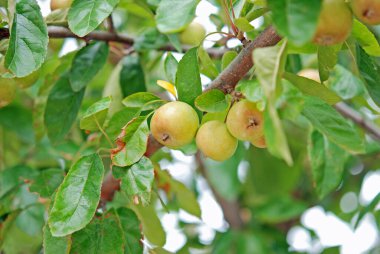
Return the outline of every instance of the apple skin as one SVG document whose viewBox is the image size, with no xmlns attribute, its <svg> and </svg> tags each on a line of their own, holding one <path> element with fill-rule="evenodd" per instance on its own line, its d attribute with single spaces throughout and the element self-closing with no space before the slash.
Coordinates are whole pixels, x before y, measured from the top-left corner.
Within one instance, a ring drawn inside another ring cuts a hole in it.
<svg viewBox="0 0 380 254">
<path fill-rule="evenodd" d="M 196 22 L 191 22 L 180 34 L 179 38 L 181 43 L 186 45 L 195 46 L 199 46 L 206 34 L 206 31 L 204 27 L 200 24 Z"/>
<path fill-rule="evenodd" d="M 352 28 L 352 24 L 353 20 L 351 11 L 347 5 L 344 0 L 324 0 L 322 4 L 322 8 L 320 14 L 316 32 L 313 39 L 314 43 L 325 46 L 332 45 L 344 42 L 350 34 Z"/>
<path fill-rule="evenodd" d="M 299 70 L 298 75 L 315 81 L 319 83 L 321 82 L 320 80 L 319 71 L 315 69 L 304 69 L 300 71 Z"/>
<path fill-rule="evenodd" d="M 376 25 L 380 24 L 380 0 L 352 0 L 351 3 L 352 8 L 353 12 L 358 19 L 364 23 L 370 25 Z"/>
<path fill-rule="evenodd" d="M 205 156 L 216 161 L 223 161 L 229 159 L 235 152 L 237 148 L 238 143 L 237 139 L 230 134 L 225 123 L 217 120 L 206 122 L 206 123 L 202 125 L 198 131 L 196 138 L 196 142 L 197 146 Z"/>
<path fill-rule="evenodd" d="M 4 107 L 11 103 L 14 99 L 16 95 L 16 85 L 13 79 L 0 78 L 0 108 Z"/>
<path fill-rule="evenodd" d="M 199 126 L 199 119 L 197 114 L 195 110 L 189 105 L 183 102 L 177 101 L 167 103 L 156 110 L 151 120 L 150 127 L 152 134 L 157 141 L 163 145 L 173 149 L 179 148 L 192 142 L 196 134 L 197 130 Z"/>
<path fill-rule="evenodd" d="M 36 71 L 23 78 L 16 78 L 15 80 L 17 84 L 21 89 L 25 89 L 30 87 L 36 83 L 39 78 L 39 73 L 40 72 Z"/>
<path fill-rule="evenodd" d="M 263 135 L 263 127 L 264 121 L 262 112 L 257 109 L 256 104 L 247 100 L 241 100 L 233 105 L 230 110 L 228 114 L 226 122 L 229 132 L 235 137 L 240 140 L 246 141 L 250 141 L 255 140 L 259 138 Z"/>
<path fill-rule="evenodd" d="M 256 147 L 259 148 L 264 148 L 268 147 L 266 145 L 266 141 L 264 136 L 263 136 L 259 138 L 251 141 L 251 144 Z"/>
<path fill-rule="evenodd" d="M 68 8 L 71 6 L 72 2 L 72 0 L 51 0 L 50 6 L 52 11 L 59 9 L 63 9 Z"/>
</svg>

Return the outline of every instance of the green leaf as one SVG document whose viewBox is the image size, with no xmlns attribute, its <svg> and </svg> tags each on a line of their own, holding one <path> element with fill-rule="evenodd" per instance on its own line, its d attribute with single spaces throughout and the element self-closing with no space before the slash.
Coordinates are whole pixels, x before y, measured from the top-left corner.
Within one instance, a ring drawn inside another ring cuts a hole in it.
<svg viewBox="0 0 380 254">
<path fill-rule="evenodd" d="M 234 23 L 239 29 L 240 30 L 244 32 L 249 32 L 255 29 L 254 26 L 252 26 L 246 17 L 239 17 L 234 20 Z"/>
<path fill-rule="evenodd" d="M 310 79 L 304 77 L 298 76 L 294 74 L 286 72 L 283 77 L 296 87 L 303 93 L 307 95 L 318 97 L 323 100 L 327 103 L 331 105 L 335 104 L 340 101 L 341 101 L 341 98 L 322 84 Z"/>
<path fill-rule="evenodd" d="M 45 254 L 66 254 L 70 252 L 71 246 L 71 240 L 70 236 L 60 237 L 55 237 L 51 234 L 49 226 L 46 224 L 43 231 L 43 250 Z"/>
<path fill-rule="evenodd" d="M 96 75 L 102 68 L 106 62 L 108 55 L 109 51 L 108 44 L 104 42 L 96 42 L 92 43 L 78 51 L 73 61 L 72 66 L 70 72 L 70 83 L 73 91 L 77 92 L 83 89 Z"/>
<path fill-rule="evenodd" d="M 10 33 L 9 47 L 6 53 L 5 60 L 5 67 L 13 72 L 18 77 L 25 77 L 40 67 L 44 61 L 47 52 L 48 38 L 47 28 L 42 16 L 38 3 L 34 0 L 15 0 L 15 11 L 11 28 Z"/>
<path fill-rule="evenodd" d="M 328 85 L 330 88 L 332 90 L 344 100 L 348 100 L 363 94 L 364 89 L 364 85 L 362 81 L 356 76 L 351 72 L 342 66 L 340 65 L 336 65 L 333 72 L 332 72 L 328 81 Z"/>
<path fill-rule="evenodd" d="M 268 3 L 269 8 L 272 10 L 273 15 L 272 15 L 274 24 L 278 31 L 281 35 L 286 37 L 292 42 L 298 45 L 301 45 L 311 40 L 316 30 L 318 22 L 320 10 L 321 10 L 321 0 L 311 0 L 307 1 L 301 0 L 269 0 Z"/>
<path fill-rule="evenodd" d="M 165 103 L 161 98 L 157 96 L 152 93 L 146 92 L 140 92 L 132 94 L 131 95 L 125 98 L 122 102 L 126 107 L 133 108 L 137 108 L 143 111 L 146 110 L 151 110 L 156 108 L 155 106 L 164 104 Z"/>
<path fill-rule="evenodd" d="M 338 145 L 344 149 L 353 153 L 360 153 L 364 151 L 364 147 L 363 140 L 356 129 L 349 124 L 345 118 L 339 114 L 336 110 L 326 103 L 320 99 L 316 97 L 306 97 L 302 113 L 312 124 L 315 128 L 323 134 L 331 141 Z"/>
<path fill-rule="evenodd" d="M 307 209 L 307 205 L 305 203 L 295 200 L 288 196 L 280 195 L 282 196 L 277 196 L 271 197 L 267 200 L 263 201 L 254 208 L 255 214 L 254 216 L 258 218 L 261 221 L 267 223 L 275 223 L 275 224 L 283 222 L 288 221 L 300 215 Z"/>
<path fill-rule="evenodd" d="M 139 57 L 135 56 L 125 56 L 122 61 L 122 68 L 120 74 L 120 84 L 124 97 L 125 97 L 138 92 L 142 92 L 146 91 L 144 72 L 142 66 L 140 62 Z"/>
<path fill-rule="evenodd" d="M 370 211 L 375 211 L 380 201 L 380 193 L 378 193 L 372 200 L 370 203 L 360 210 L 359 214 L 355 222 L 354 228 L 356 229 L 361 221 L 367 213 L 372 212 Z"/>
<path fill-rule="evenodd" d="M 198 56 L 200 60 L 201 64 L 200 65 L 200 72 L 205 75 L 212 79 L 215 79 L 219 74 L 219 73 L 214 63 L 211 59 L 209 55 L 205 49 L 201 46 L 198 49 Z"/>
<path fill-rule="evenodd" d="M 286 161 L 288 165 L 292 165 L 293 161 L 291 155 L 286 136 L 283 129 L 282 124 L 276 109 L 276 103 L 278 91 L 281 89 L 281 78 L 283 74 L 287 55 L 286 51 L 287 45 L 286 41 L 281 45 L 271 47 L 255 49 L 253 52 L 253 58 L 255 62 L 260 64 L 256 66 L 256 70 L 258 79 L 263 88 L 263 90 L 267 98 L 267 107 L 264 114 L 266 119 L 264 125 L 264 132 L 268 149 L 272 154 L 280 158 L 282 158 Z"/>
<path fill-rule="evenodd" d="M 345 151 L 341 148 L 333 143 L 329 142 L 329 140 L 317 131 L 313 131 L 310 140 L 308 148 L 309 156 L 311 164 L 313 177 L 314 182 L 316 186 L 316 190 L 319 197 L 321 199 L 337 188 L 342 180 L 344 169 L 345 162 L 347 155 Z"/>
<path fill-rule="evenodd" d="M 98 131 L 103 125 L 107 116 L 112 100 L 111 97 L 106 97 L 95 103 L 89 107 L 83 116 L 80 122 L 80 128 L 85 130 L 92 131 Z"/>
<path fill-rule="evenodd" d="M 122 136 L 121 139 L 126 145 L 121 151 L 114 155 L 112 159 L 113 164 L 117 166 L 122 167 L 129 166 L 139 161 L 146 151 L 149 133 L 149 129 L 147 119 L 148 116 L 141 116 L 133 119 L 124 127 L 125 135 Z"/>
<path fill-rule="evenodd" d="M 379 72 L 380 66 L 376 63 L 374 59 L 369 56 L 363 49 L 359 47 L 357 54 L 358 60 L 358 64 L 357 62 L 360 72 L 360 73 L 365 82 L 365 85 L 371 97 L 378 106 L 380 106 L 380 70 Z"/>
<path fill-rule="evenodd" d="M 352 35 L 358 42 L 365 52 L 370 55 L 379 57 L 380 55 L 380 47 L 379 43 L 374 35 L 365 25 L 358 21 L 358 20 L 354 19 L 352 31 Z"/>
<path fill-rule="evenodd" d="M 6 107 L 0 109 L 0 125 L 5 129 L 13 132 L 17 134 L 20 139 L 25 142 L 30 143 L 34 142 L 35 136 L 32 123 L 33 119 L 31 112 L 26 108 L 15 104 L 13 104 Z"/>
<path fill-rule="evenodd" d="M 12 191 L 17 189 L 24 181 L 25 180 L 32 180 L 39 174 L 34 170 L 26 166 L 17 166 L 3 170 L 0 171 L 0 199 L 11 192 Z"/>
<path fill-rule="evenodd" d="M 195 106 L 201 111 L 214 113 L 224 111 L 226 110 L 228 106 L 228 102 L 226 101 L 225 94 L 221 91 L 217 89 L 213 89 L 201 94 L 201 95 L 196 98 L 195 102 Z"/>
<path fill-rule="evenodd" d="M 177 68 L 178 68 L 178 62 L 173 55 L 169 52 L 167 55 L 167 56 L 164 63 L 164 67 L 166 75 L 167 78 L 170 83 L 175 84 Z"/>
<path fill-rule="evenodd" d="M 115 215 L 111 213 L 107 213 L 101 218 L 95 218 L 83 229 L 74 233 L 72 236 L 72 249 L 70 253 L 93 254 L 124 254 L 123 235 L 120 223 L 118 219 Z"/>
<path fill-rule="evenodd" d="M 50 92 L 47 103 L 45 113 L 45 125 L 47 128 L 48 135 L 50 140 L 57 142 L 63 139 L 66 134 L 68 133 L 76 118 L 84 95 L 84 89 L 78 92 L 74 92 L 70 86 L 69 77 L 69 73 L 64 73 L 56 83 Z"/>
<path fill-rule="evenodd" d="M 123 109 L 114 114 L 111 119 L 110 119 L 107 127 L 106 128 L 106 132 L 109 136 L 111 140 L 115 140 L 120 133 L 121 133 L 122 129 L 125 125 L 125 123 L 130 121 L 134 118 L 138 116 L 139 112 L 139 110 L 135 108 L 123 108 Z"/>
<path fill-rule="evenodd" d="M 262 86 L 260 84 L 257 80 L 241 80 L 236 87 L 235 90 L 240 92 L 245 96 L 247 100 L 257 103 L 257 105 L 258 109 L 263 110 L 264 110 L 265 106 L 265 98 Z"/>
<path fill-rule="evenodd" d="M 222 70 L 223 70 L 235 59 L 238 54 L 236 51 L 228 51 L 224 53 L 222 59 Z"/>
<path fill-rule="evenodd" d="M 168 183 L 170 187 L 170 192 L 173 192 L 176 197 L 177 198 L 179 207 L 189 213 L 199 218 L 201 218 L 201 210 L 196 198 L 193 192 L 187 188 L 184 184 L 172 178 L 168 171 L 158 170 L 157 171 L 160 181 L 163 181 L 164 183 Z"/>
<path fill-rule="evenodd" d="M 143 247 L 140 241 L 142 236 L 140 230 L 140 222 L 136 214 L 131 210 L 126 208 L 120 207 L 113 213 L 117 216 L 123 232 L 125 253 L 127 254 L 132 253 L 130 254 L 137 253 L 143 253 Z"/>
<path fill-rule="evenodd" d="M 100 193 L 104 170 L 103 162 L 97 153 L 83 157 L 73 165 L 62 183 L 58 189 L 56 194 L 54 203 L 49 216 L 49 224 L 52 235 L 58 237 L 68 235 L 85 227 L 91 220 L 94 215 L 100 199 Z"/>
<path fill-rule="evenodd" d="M 31 185 L 29 189 L 32 192 L 37 192 L 41 197 L 45 198 L 49 198 L 55 191 L 64 179 L 64 171 L 60 169 L 47 169 L 40 172 L 39 176 L 35 177 L 35 178 Z"/>
<path fill-rule="evenodd" d="M 82 37 L 86 35 L 94 30 L 111 14 L 114 8 L 119 2 L 119 0 L 85 0 L 87 1 L 79 0 L 74 0 L 69 11 L 68 16 L 68 21 L 70 30 L 74 33 L 80 37 Z"/>
<path fill-rule="evenodd" d="M 153 203 L 152 203 L 147 206 L 137 205 L 130 207 L 134 210 L 142 224 L 142 230 L 144 235 L 149 242 L 157 246 L 164 246 L 166 241 L 166 234 L 158 217 Z"/>
<path fill-rule="evenodd" d="M 199 69 L 198 64 L 197 48 L 195 47 L 186 52 L 186 53 L 178 64 L 178 68 L 176 76 L 176 87 L 178 95 L 178 99 L 191 105 L 194 105 L 194 101 L 202 92 L 202 88 Z"/>
<path fill-rule="evenodd" d="M 340 50 L 342 45 L 338 44 L 339 45 L 327 46 L 319 46 L 318 49 L 318 63 L 319 71 L 321 82 L 322 82 L 326 81 L 329 77 L 329 76 L 337 62 L 338 58 L 338 54 Z"/>
<path fill-rule="evenodd" d="M 160 32 L 165 33 L 173 33 L 178 32 L 182 30 L 194 19 L 195 15 L 195 11 L 198 4 L 200 0 L 162 0 L 159 5 L 157 10 L 156 17 L 157 28 L 158 28 Z"/>
<path fill-rule="evenodd" d="M 122 177 L 121 186 L 122 191 L 127 195 L 130 200 L 136 201 L 135 198 L 138 198 L 145 207 L 150 201 L 151 194 L 154 177 L 154 168 L 152 162 L 148 158 L 144 156 L 136 163 L 131 166 L 122 169 L 124 173 Z"/>
</svg>

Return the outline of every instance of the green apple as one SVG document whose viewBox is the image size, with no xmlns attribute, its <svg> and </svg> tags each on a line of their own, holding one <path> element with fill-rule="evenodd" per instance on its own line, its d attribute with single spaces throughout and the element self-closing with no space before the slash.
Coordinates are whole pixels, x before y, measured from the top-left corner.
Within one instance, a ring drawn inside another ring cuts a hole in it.
<svg viewBox="0 0 380 254">
<path fill-rule="evenodd" d="M 200 24 L 196 22 L 191 22 L 180 34 L 180 40 L 182 44 L 193 46 L 199 46 L 206 34 L 206 31 L 204 27 Z"/>
</svg>

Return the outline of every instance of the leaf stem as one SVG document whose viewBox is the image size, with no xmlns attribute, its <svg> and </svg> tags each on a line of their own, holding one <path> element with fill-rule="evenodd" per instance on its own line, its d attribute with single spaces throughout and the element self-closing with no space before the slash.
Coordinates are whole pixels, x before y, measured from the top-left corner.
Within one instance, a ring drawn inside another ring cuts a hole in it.
<svg viewBox="0 0 380 254">
<path fill-rule="evenodd" d="M 97 126 L 106 139 L 108 143 L 109 143 L 111 148 L 114 148 L 114 146 L 109 136 L 108 135 L 100 125 L 99 121 L 98 120 L 95 115 L 93 116 L 95 121 L 97 125 Z"/>
</svg>

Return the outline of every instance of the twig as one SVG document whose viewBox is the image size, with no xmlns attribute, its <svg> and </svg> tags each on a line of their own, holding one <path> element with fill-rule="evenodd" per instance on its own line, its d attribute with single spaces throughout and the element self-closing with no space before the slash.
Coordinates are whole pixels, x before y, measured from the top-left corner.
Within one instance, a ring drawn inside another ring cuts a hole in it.
<svg viewBox="0 0 380 254">
<path fill-rule="evenodd" d="M 380 128 L 376 126 L 373 122 L 366 120 L 361 114 L 350 107 L 345 103 L 343 102 L 337 103 L 339 104 L 334 105 L 335 109 L 342 115 L 347 118 L 350 119 L 359 126 L 363 129 L 375 139 L 380 142 Z"/>
</svg>

